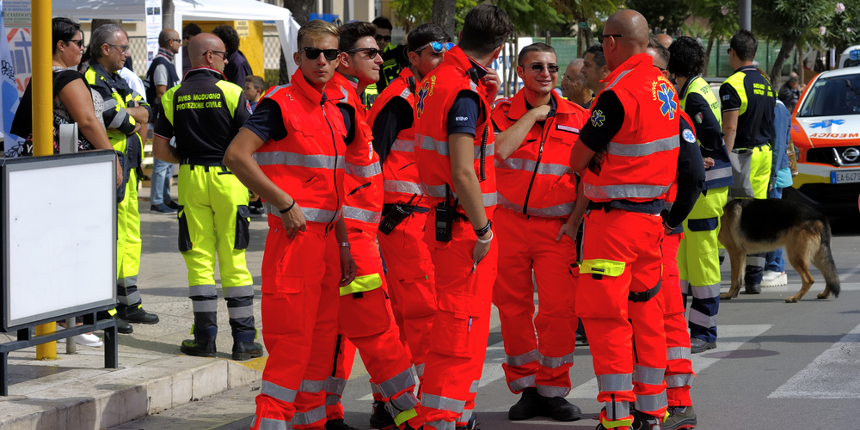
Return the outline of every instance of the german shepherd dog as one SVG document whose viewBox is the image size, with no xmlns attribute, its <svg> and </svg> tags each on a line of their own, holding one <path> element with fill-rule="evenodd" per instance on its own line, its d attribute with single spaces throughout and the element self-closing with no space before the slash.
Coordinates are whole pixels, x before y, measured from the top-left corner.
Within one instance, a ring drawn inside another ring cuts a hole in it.
<svg viewBox="0 0 860 430">
<path fill-rule="evenodd" d="M 788 260 L 801 277 L 802 287 L 798 293 L 784 300 L 788 303 L 796 303 L 808 292 L 814 281 L 808 269 L 810 263 L 820 270 L 826 280 L 825 290 L 816 296 L 820 299 L 827 299 L 832 292 L 837 298 L 841 288 L 830 246 L 831 229 L 826 217 L 805 204 L 777 199 L 737 199 L 729 202 L 724 208 L 724 213 L 721 217 L 721 228 L 718 238 L 728 252 L 731 263 L 731 288 L 728 293 L 721 294 L 720 299 L 727 300 L 737 297 L 744 278 L 747 254 L 770 252 L 784 246 Z"/>
</svg>

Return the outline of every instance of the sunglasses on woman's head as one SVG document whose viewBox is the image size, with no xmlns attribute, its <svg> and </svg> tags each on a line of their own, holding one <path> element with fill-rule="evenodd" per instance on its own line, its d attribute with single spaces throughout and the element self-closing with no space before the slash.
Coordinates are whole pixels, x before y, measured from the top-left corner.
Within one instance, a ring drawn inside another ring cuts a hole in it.
<svg viewBox="0 0 860 430">
<path fill-rule="evenodd" d="M 340 52 L 338 49 L 320 49 L 308 47 L 304 47 L 299 51 L 304 51 L 307 59 L 314 60 L 318 58 L 322 53 L 327 61 L 334 61 L 337 57 Z"/>
</svg>

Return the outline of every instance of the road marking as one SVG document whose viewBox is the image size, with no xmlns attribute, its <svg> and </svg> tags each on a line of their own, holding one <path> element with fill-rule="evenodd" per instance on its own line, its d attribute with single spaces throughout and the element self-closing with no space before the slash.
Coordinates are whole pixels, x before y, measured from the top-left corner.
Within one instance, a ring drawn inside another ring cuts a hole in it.
<svg viewBox="0 0 860 430">
<path fill-rule="evenodd" d="M 802 370 L 789 379 L 786 383 L 770 394 L 767 398 L 804 398 L 827 399 L 860 399 L 860 374 L 858 370 L 860 366 L 860 324 L 815 359 Z"/>
<path fill-rule="evenodd" d="M 786 285 L 769 287 L 762 287 L 762 292 L 796 292 L 800 290 L 802 285 L 795 283 L 790 283 Z M 816 295 L 824 290 L 825 281 L 816 281 L 810 289 L 809 293 L 805 298 L 809 298 L 809 294 L 814 295 Z M 852 282 L 850 283 L 842 283 L 840 286 L 842 292 L 847 291 L 860 291 L 860 282 Z M 721 286 L 721 292 L 726 292 L 730 289 L 729 285 Z"/>
<path fill-rule="evenodd" d="M 692 356 L 692 361 L 694 372 L 699 373 L 721 359 L 714 357 L 707 357 L 714 352 L 720 353 L 736 350 L 746 343 L 770 329 L 774 325 L 770 324 L 757 324 L 755 325 L 718 325 L 718 332 L 719 337 L 717 341 L 718 348 L 702 354 L 697 354 Z M 598 393 L 597 378 L 593 378 L 585 383 L 573 388 L 567 398 L 570 399 L 593 399 L 597 397 Z M 729 342 L 724 342 L 719 339 L 734 339 Z"/>
</svg>

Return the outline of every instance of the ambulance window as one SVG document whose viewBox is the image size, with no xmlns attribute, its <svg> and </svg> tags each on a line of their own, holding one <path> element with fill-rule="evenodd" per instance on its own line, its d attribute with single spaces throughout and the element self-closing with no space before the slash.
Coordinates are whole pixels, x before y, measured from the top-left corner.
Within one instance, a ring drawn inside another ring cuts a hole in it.
<svg viewBox="0 0 860 430">
<path fill-rule="evenodd" d="M 844 75 L 818 79 L 809 90 L 799 111 L 798 116 L 805 117 L 860 114 L 860 75 Z"/>
</svg>

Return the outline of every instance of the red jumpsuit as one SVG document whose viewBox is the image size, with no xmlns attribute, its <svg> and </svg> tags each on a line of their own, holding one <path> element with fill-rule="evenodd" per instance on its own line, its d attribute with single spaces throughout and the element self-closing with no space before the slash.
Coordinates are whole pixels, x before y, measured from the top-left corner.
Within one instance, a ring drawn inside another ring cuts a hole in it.
<svg viewBox="0 0 860 430">
<path fill-rule="evenodd" d="M 576 248 L 574 239 L 566 235 L 556 242 L 558 231 L 571 214 L 576 198 L 576 181 L 568 165 L 571 149 L 587 117 L 585 110 L 551 92 L 556 111 L 543 124 L 535 123 L 520 146 L 504 161 L 496 154 L 495 162 L 499 202 L 494 217 L 499 250 L 499 269 L 493 293 L 493 302 L 499 310 L 501 329 L 507 360 L 503 365 L 509 389 L 516 394 L 528 387 L 535 387 L 543 397 L 565 397 L 570 391 L 569 371 L 574 359 L 575 337 L 569 334 L 576 329 L 578 321 L 573 309 L 575 283 L 569 266 L 576 263 Z M 512 99 L 497 102 L 493 112 L 493 121 L 498 133 L 504 132 L 527 113 L 525 91 L 520 91 Z M 533 270 L 540 302 L 538 314 L 535 318 Z"/>
<path fill-rule="evenodd" d="M 418 88 L 419 99 L 416 105 L 417 115 L 415 140 L 419 177 L 432 209 L 425 228 L 425 240 L 429 246 L 436 273 L 437 310 L 429 337 L 430 341 L 422 387 L 419 421 L 423 420 L 425 430 L 448 430 L 467 423 L 474 408 L 474 401 L 481 375 L 489 332 L 489 321 L 493 286 L 496 276 L 498 251 L 497 242 L 493 240 L 488 254 L 476 265 L 472 257 L 477 238 L 461 206 L 457 204 L 450 241 L 442 242 L 436 240 L 437 204 L 444 202 L 449 194 L 448 203 L 452 207 L 457 197 L 452 180 L 448 141 L 447 114 L 459 93 L 471 91 L 478 95 L 480 112 L 474 140 L 474 170 L 478 179 L 487 217 L 491 220 L 496 203 L 495 169 L 491 161 L 494 150 L 494 136 L 489 124 L 490 110 L 485 98 L 486 94 L 484 86 L 469 79 L 469 70 L 482 67 L 471 62 L 458 46 L 448 51 L 442 64 L 422 80 Z"/>
<path fill-rule="evenodd" d="M 413 119 L 413 126 L 398 132 L 396 139 L 382 165 L 385 209 L 392 210 L 392 205 L 403 205 L 412 206 L 412 212 L 388 234 L 379 233 L 377 239 L 388 270 L 387 281 L 395 316 L 401 331 L 401 336 L 411 353 L 412 362 L 416 369 L 419 379 L 423 378 L 424 366 L 428 348 L 428 337 L 436 309 L 434 281 L 435 275 L 429 249 L 423 239 L 429 206 L 423 196 L 423 191 L 419 184 L 414 145 L 415 128 Z M 368 124 L 373 126 L 377 116 L 388 103 L 397 99 L 404 100 L 412 108 L 415 119 L 415 98 L 413 94 L 414 76 L 409 68 L 405 68 L 395 80 L 391 82 L 377 98 L 368 114 Z"/>
<path fill-rule="evenodd" d="M 340 338 L 350 340 L 344 348 L 351 348 L 350 343 L 357 348 L 374 385 L 375 399 L 385 401 L 387 409 L 398 425 L 416 415 L 417 399 L 413 393 L 415 383 L 408 351 L 400 340 L 400 334 L 388 298 L 383 267 L 376 240 L 376 235 L 381 215 L 383 195 L 382 174 L 378 156 L 373 150 L 371 130 L 366 121 L 366 110 L 348 79 L 337 72 L 328 85 L 340 91 L 345 99 L 341 102 L 349 105 L 355 113 L 354 137 L 345 152 L 345 187 L 341 190 L 345 195 L 343 211 L 351 247 L 351 252 L 357 267 L 355 282 L 340 288 L 340 309 L 338 318 Z M 335 351 L 336 368 L 326 385 L 327 419 L 343 419 L 343 409 L 337 400 L 341 396 L 353 364 L 354 351 Z"/>
<path fill-rule="evenodd" d="M 607 429 L 631 424 L 630 402 L 635 402 L 637 411 L 663 419 L 667 406 L 664 377 L 666 365 L 666 341 L 663 326 L 663 312 L 657 300 L 652 300 L 660 288 L 662 260 L 660 245 L 664 235 L 660 213 L 668 191 L 678 171 L 667 166 L 677 166 L 679 149 L 679 128 L 678 99 L 670 82 L 653 66 L 651 57 L 640 53 L 630 58 L 613 71 L 604 81 L 609 83 L 592 108 L 592 116 L 582 133 L 584 145 L 590 142 L 592 130 L 602 127 L 606 118 L 621 112 L 603 112 L 597 104 L 610 90 L 624 108 L 623 123 L 606 147 L 606 154 L 598 175 L 591 169 L 585 170 L 583 191 L 591 202 L 584 223 L 583 256 L 576 296 L 576 311 L 585 325 L 599 387 L 598 401 L 605 402 L 605 410 L 600 413 L 600 421 Z"/>
<path fill-rule="evenodd" d="M 333 229 L 342 212 L 344 173 L 343 155 L 345 151 L 343 123 L 335 103 L 343 96 L 330 85 L 325 88 L 326 102 L 322 103 L 322 94 L 309 85 L 300 70 L 293 75 L 290 85 L 273 90 L 267 97 L 279 104 L 287 134 L 283 141 L 268 140 L 253 156 L 262 170 L 276 185 L 290 193 L 301 209 L 307 222 L 307 231 L 298 233 L 294 239 L 289 239 L 276 208 L 267 203 L 269 228 L 262 265 L 262 298 L 263 338 L 270 356 L 263 373 L 261 393 L 257 396 L 255 417 L 251 424 L 253 430 L 276 428 L 323 429 L 326 421 L 323 386 L 331 372 L 337 325 L 338 284 L 341 277 L 340 254 Z M 303 186 L 309 178 L 316 178 L 314 187 Z"/>
</svg>

